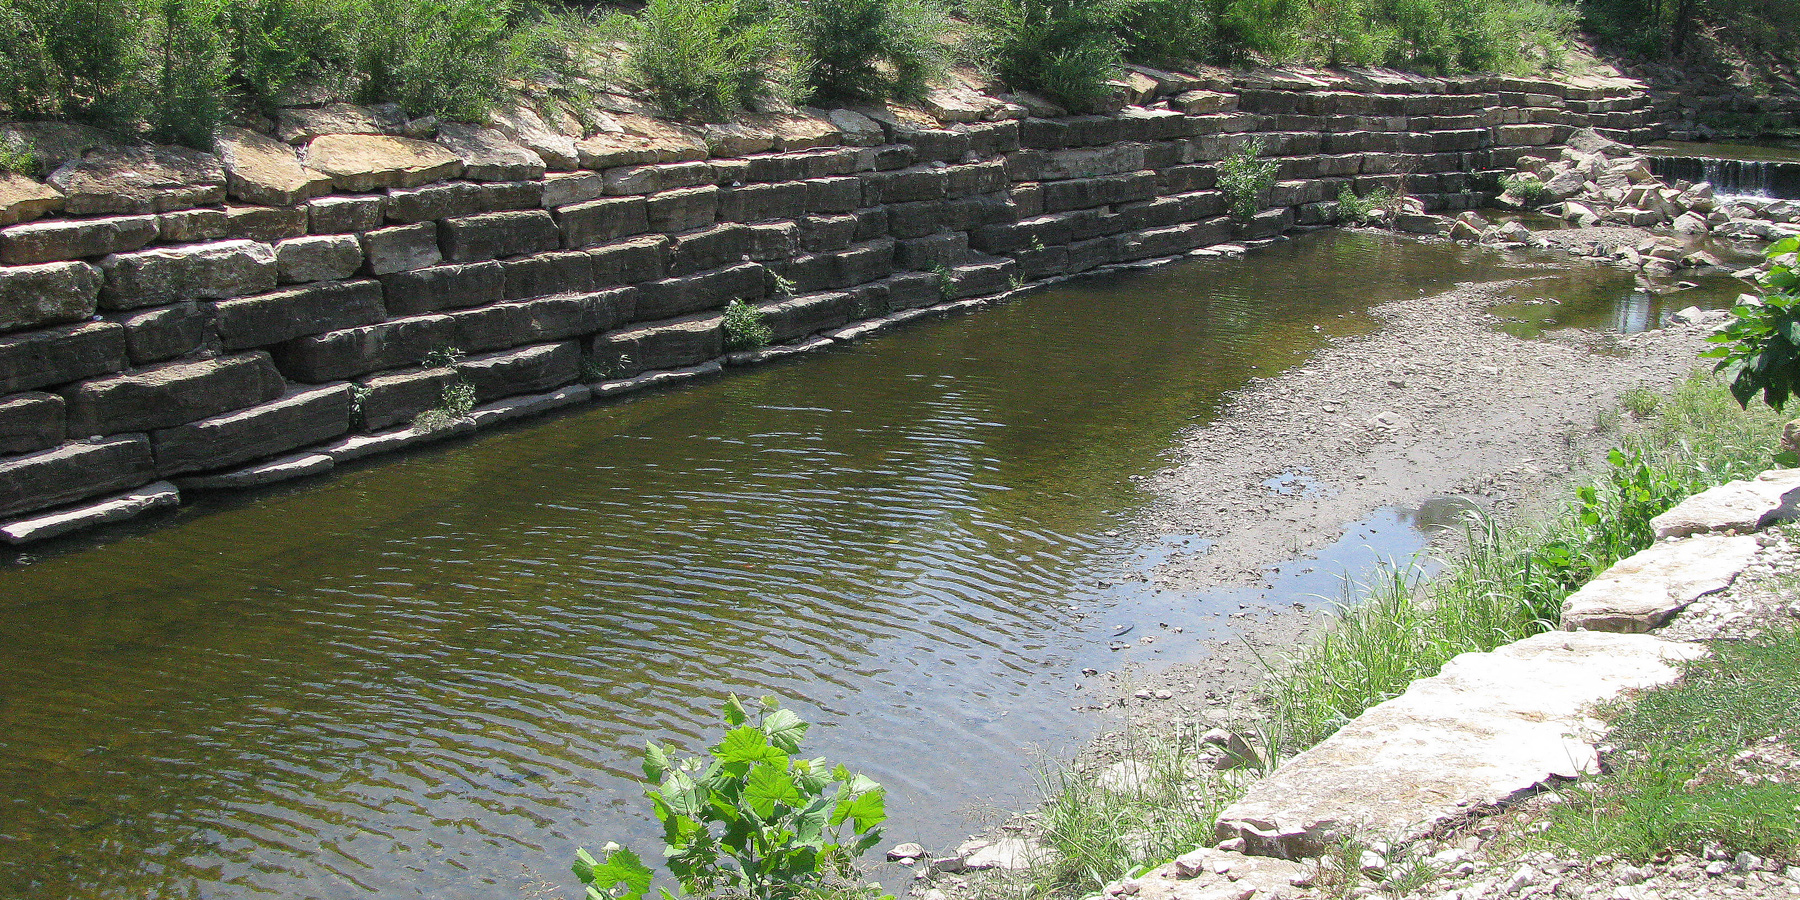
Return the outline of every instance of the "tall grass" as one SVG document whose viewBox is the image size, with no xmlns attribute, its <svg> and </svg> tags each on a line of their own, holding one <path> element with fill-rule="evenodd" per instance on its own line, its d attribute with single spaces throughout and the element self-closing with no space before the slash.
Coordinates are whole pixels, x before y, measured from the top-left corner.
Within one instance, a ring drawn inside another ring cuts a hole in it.
<svg viewBox="0 0 1800 900">
<path fill-rule="evenodd" d="M 1121 35 L 1135 0 L 965 0 L 965 12 L 977 26 L 975 54 L 1012 88 L 1037 92 L 1079 113 L 1103 109 L 1117 92 L 1109 83 L 1123 72 L 1125 42 Z"/>
<path fill-rule="evenodd" d="M 1484 518 L 1467 525 L 1462 549 L 1445 560 L 1441 573 L 1429 579 L 1415 566 L 1391 566 L 1362 590 L 1361 600 L 1348 601 L 1317 641 L 1282 661 L 1272 661 L 1267 691 L 1272 736 L 1281 752 L 1295 752 L 1319 741 L 1368 708 L 1400 694 L 1414 680 L 1436 674 L 1446 662 L 1460 653 L 1486 650 L 1555 626 L 1565 597 L 1608 566 L 1652 543 L 1649 520 L 1694 492 L 1769 468 L 1779 432 L 1779 416 L 1763 406 L 1741 411 L 1721 383 L 1707 375 L 1696 375 L 1679 386 L 1640 430 L 1625 436 L 1603 469 L 1545 521 L 1502 526 Z"/>
<path fill-rule="evenodd" d="M 805 93 L 813 102 L 842 101 L 920 100 L 930 82 L 942 75 L 948 64 L 948 49 L 943 38 L 949 27 L 949 10 L 937 0 L 789 0 L 787 14 Z"/>
</svg>

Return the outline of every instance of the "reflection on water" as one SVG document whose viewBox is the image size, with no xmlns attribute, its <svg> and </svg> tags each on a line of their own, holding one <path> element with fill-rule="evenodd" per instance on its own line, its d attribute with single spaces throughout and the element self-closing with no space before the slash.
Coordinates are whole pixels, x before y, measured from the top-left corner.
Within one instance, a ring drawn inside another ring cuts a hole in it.
<svg viewBox="0 0 1800 900">
<path fill-rule="evenodd" d="M 808 749 L 851 763 L 891 786 L 892 836 L 942 845 L 966 831 L 962 811 L 977 798 L 1016 802 L 1028 785 L 1029 747 L 1067 748 L 1089 727 L 1068 711 L 1067 676 L 1099 653 L 1102 616 L 1072 619 L 1070 604 L 1197 615 L 1218 598 L 1121 597 L 1093 585 L 1132 564 L 1140 546 L 1116 531 L 1144 501 L 1130 479 L 1154 468 L 1180 429 L 1213 413 L 1225 392 L 1298 362 L 1330 336 L 1370 328 L 1369 304 L 1540 269 L 1486 251 L 1372 235 L 1322 233 L 1250 256 L 1087 280 L 968 318 L 923 324 L 844 351 L 567 415 L 273 492 L 183 510 L 172 523 L 37 549 L 0 572 L 0 897 L 485 898 L 567 890 L 573 848 L 616 838 L 651 844 L 636 762 L 646 737 L 701 748 L 726 693 L 780 693 L 818 725 Z M 1594 266 L 1619 296 L 1630 277 Z"/>
</svg>

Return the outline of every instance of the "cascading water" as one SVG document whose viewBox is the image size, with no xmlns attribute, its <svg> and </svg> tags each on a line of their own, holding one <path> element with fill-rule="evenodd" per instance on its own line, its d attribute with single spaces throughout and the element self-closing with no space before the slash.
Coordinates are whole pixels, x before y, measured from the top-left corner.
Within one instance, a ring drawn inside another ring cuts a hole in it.
<svg viewBox="0 0 1800 900">
<path fill-rule="evenodd" d="M 1784 143 L 1768 144 L 1700 144 L 1667 142 L 1652 147 L 1648 161 L 1653 174 L 1666 181 L 1681 180 L 1694 183 L 1709 182 L 1719 194 L 1781 199 L 1800 199 L 1800 150 Z"/>
</svg>

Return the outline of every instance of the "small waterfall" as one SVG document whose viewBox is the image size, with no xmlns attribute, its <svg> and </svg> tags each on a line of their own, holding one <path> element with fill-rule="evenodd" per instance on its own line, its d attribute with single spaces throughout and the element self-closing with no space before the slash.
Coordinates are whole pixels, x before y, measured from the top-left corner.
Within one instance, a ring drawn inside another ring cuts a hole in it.
<svg viewBox="0 0 1800 900">
<path fill-rule="evenodd" d="M 1665 181 L 1709 182 L 1719 194 L 1786 199 L 1800 199 L 1800 162 L 1725 159 L 1690 156 L 1657 156 L 1648 158 L 1652 173 Z"/>
</svg>

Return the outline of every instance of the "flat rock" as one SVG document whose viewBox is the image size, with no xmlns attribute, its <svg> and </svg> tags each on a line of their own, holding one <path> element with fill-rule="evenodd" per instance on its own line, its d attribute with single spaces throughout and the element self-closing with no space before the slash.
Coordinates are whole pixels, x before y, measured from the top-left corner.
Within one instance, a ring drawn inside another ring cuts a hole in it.
<svg viewBox="0 0 1800 900">
<path fill-rule="evenodd" d="M 227 190 L 232 197 L 246 202 L 285 207 L 328 193 L 332 184 L 332 177 L 300 164 L 297 154 L 291 146 L 242 128 L 222 126 L 216 134 L 214 148 L 225 168 Z"/>
<path fill-rule="evenodd" d="M 367 191 L 393 187 L 406 188 L 455 177 L 463 171 L 463 162 L 455 153 L 437 144 L 405 138 L 383 135 L 349 134 L 322 136 L 308 145 L 304 154 L 304 164 L 331 177 L 335 186 L 346 191 Z"/>
<path fill-rule="evenodd" d="M 1593 741 L 1602 726 L 1588 714 L 1592 706 L 1629 690 L 1666 683 L 1679 675 L 1673 663 L 1703 654 L 1702 648 L 1645 635 L 1548 632 L 1491 651 L 1458 655 L 1438 675 L 1414 682 L 1403 695 L 1368 710 L 1331 737 L 1288 762 L 1223 812 L 1216 825 L 1216 836 L 1249 854 L 1297 859 L 1327 852 L 1346 836 L 1377 834 L 1405 842 L 1485 807 L 1520 796 L 1548 780 L 1594 770 L 1599 762 Z"/>
<path fill-rule="evenodd" d="M 978 841 L 965 844 L 958 848 L 957 855 L 962 857 L 965 870 L 979 870 L 996 869 L 1008 871 L 1015 871 L 1027 869 L 1046 856 L 1047 851 L 1035 842 L 1023 837 L 1003 837 L 992 842 Z"/>
<path fill-rule="evenodd" d="M 90 505 L 10 522 L 0 526 L 0 538 L 14 545 L 47 539 L 78 530 L 130 519 L 156 509 L 178 506 L 181 498 L 175 485 L 163 480 Z"/>
<path fill-rule="evenodd" d="M 1317 873 L 1311 865 L 1208 848 L 1200 848 L 1185 854 L 1135 880 L 1136 890 L 1133 894 L 1140 900 L 1247 900 L 1252 897 L 1275 898 L 1295 895 L 1294 885 L 1310 883 Z"/>
<path fill-rule="evenodd" d="M 320 451 L 330 455 L 336 462 L 340 463 L 471 433 L 476 430 L 475 422 L 465 418 L 440 428 L 424 429 L 410 426 L 375 434 L 349 436 L 321 447 Z"/>
<path fill-rule="evenodd" d="M 120 214 L 162 212 L 223 203 L 226 195 L 224 166 L 216 155 L 181 147 L 127 147 L 95 149 L 82 158 L 66 163 L 50 175 L 48 182 L 64 194 L 64 211 L 76 215 Z"/>
<path fill-rule="evenodd" d="M 558 408 L 588 401 L 594 394 L 587 385 L 572 385 L 552 392 L 509 398 L 475 409 L 470 414 L 469 418 L 476 428 L 484 428 L 515 419 L 541 414 Z"/>
<path fill-rule="evenodd" d="M 250 488 L 330 472 L 335 464 L 334 457 L 325 453 L 301 453 L 224 473 L 174 478 L 176 486 L 185 490 L 218 490 Z"/>
<path fill-rule="evenodd" d="M 1754 535 L 1697 534 L 1683 540 L 1663 541 L 1614 565 L 1564 601 L 1562 619 L 1563 629 L 1626 633 L 1646 633 L 1701 596 L 1725 589 L 1749 562 L 1759 546 Z"/>
<path fill-rule="evenodd" d="M 54 188 L 26 176 L 10 172 L 0 171 L 0 227 L 29 221 L 60 210 L 64 202 L 62 193 Z"/>
<path fill-rule="evenodd" d="M 381 134 L 399 136 L 406 132 L 407 118 L 403 110 L 396 104 L 384 104 L 373 106 L 358 106 L 342 103 L 334 103 L 315 108 L 294 108 L 278 110 L 277 133 L 281 140 L 296 144 L 304 143 L 323 136 L 337 134 Z"/>
<path fill-rule="evenodd" d="M 0 332 L 42 325 L 80 321 L 93 315 L 103 280 L 100 269 L 86 263 L 73 261 L 0 268 Z"/>
<path fill-rule="evenodd" d="M 72 160 L 79 160 L 88 150 L 117 147 L 120 143 L 118 137 L 102 130 L 78 123 L 41 121 L 0 124 L 0 146 L 29 153 L 38 163 L 40 172 L 52 171 Z"/>
<path fill-rule="evenodd" d="M 1783 469 L 1763 472 L 1754 480 L 1738 480 L 1714 487 L 1684 500 L 1673 508 L 1651 520 L 1651 525 L 1657 538 L 1683 537 L 1706 532 L 1754 532 L 1776 523 L 1793 520 L 1800 511 L 1800 469 Z"/>
<path fill-rule="evenodd" d="M 491 126 L 538 156 L 549 169 L 555 171 L 573 171 L 580 165 L 580 157 L 574 139 L 556 130 L 532 109 L 521 105 L 513 105 L 492 112 L 489 117 Z"/>
<path fill-rule="evenodd" d="M 541 178 L 546 172 L 546 162 L 534 152 L 496 129 L 456 123 L 447 123 L 439 127 L 437 141 L 459 157 L 464 165 L 464 177 L 474 181 L 495 182 L 528 180 Z"/>
</svg>

